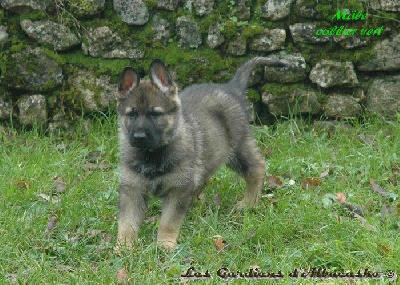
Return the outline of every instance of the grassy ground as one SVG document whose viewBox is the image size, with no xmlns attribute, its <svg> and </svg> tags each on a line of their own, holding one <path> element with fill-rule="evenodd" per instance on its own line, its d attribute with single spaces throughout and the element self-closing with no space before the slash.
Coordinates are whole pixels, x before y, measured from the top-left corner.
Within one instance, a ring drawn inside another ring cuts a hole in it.
<svg viewBox="0 0 400 285">
<path fill-rule="evenodd" d="M 255 127 L 256 137 L 268 163 L 266 184 L 261 205 L 254 210 L 239 212 L 232 207 L 243 194 L 244 182 L 224 167 L 214 175 L 203 196 L 198 199 L 187 217 L 181 232 L 180 243 L 176 251 L 167 254 L 155 246 L 160 202 L 152 199 L 140 236 L 140 240 L 132 251 L 119 256 L 114 253 L 117 227 L 118 146 L 116 132 L 116 121 L 114 117 L 93 122 L 88 131 L 81 125 L 73 136 L 42 136 L 36 131 L 21 133 L 10 130 L 0 132 L 0 283 L 43 284 L 116 284 L 117 277 L 133 284 L 159 284 L 179 281 L 180 274 L 192 266 L 203 272 L 209 271 L 212 277 L 207 283 L 218 284 L 222 280 L 216 275 L 219 268 L 226 267 L 233 271 L 248 272 L 250 267 L 259 267 L 262 272 L 283 272 L 287 284 L 292 282 L 287 275 L 296 269 L 313 268 L 327 269 L 331 272 L 368 270 L 385 273 L 393 269 L 400 276 L 400 205 L 398 200 L 400 180 L 400 122 L 385 122 L 376 120 L 339 127 L 335 130 L 319 129 L 294 120 L 278 123 L 272 127 Z M 383 277 L 377 283 L 385 283 L 387 278 Z"/>
</svg>

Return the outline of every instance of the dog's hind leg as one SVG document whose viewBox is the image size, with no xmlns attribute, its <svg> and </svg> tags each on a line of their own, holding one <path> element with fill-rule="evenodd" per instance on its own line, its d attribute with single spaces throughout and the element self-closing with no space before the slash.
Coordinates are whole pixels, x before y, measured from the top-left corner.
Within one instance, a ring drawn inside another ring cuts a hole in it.
<svg viewBox="0 0 400 285">
<path fill-rule="evenodd" d="M 253 207 L 257 205 L 260 201 L 261 197 L 261 192 L 264 184 L 265 176 L 265 169 L 266 165 L 260 153 L 259 152 L 255 142 L 252 138 L 248 138 L 243 144 L 242 143 L 231 160 L 228 166 L 243 176 L 246 182 L 246 192 L 244 198 L 238 202 L 237 207 L 240 209 L 246 207 Z"/>
</svg>

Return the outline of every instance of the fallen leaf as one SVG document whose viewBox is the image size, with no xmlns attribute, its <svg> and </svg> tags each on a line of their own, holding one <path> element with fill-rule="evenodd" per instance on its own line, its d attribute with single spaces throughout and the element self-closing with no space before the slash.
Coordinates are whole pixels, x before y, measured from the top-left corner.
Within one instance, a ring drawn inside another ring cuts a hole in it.
<svg viewBox="0 0 400 285">
<path fill-rule="evenodd" d="M 392 175 L 389 180 L 392 184 L 392 185 L 396 186 L 398 185 L 398 181 L 400 174 L 400 169 L 398 165 L 394 164 L 392 164 L 391 167 L 392 171 Z"/>
<path fill-rule="evenodd" d="M 366 135 L 358 135 L 357 138 L 361 143 L 367 144 L 372 146 L 374 143 L 374 142 L 373 138 L 369 135 L 365 134 Z"/>
<path fill-rule="evenodd" d="M 117 283 L 119 284 L 123 284 L 127 281 L 128 275 L 128 271 L 125 269 L 121 269 L 117 271 Z"/>
<path fill-rule="evenodd" d="M 389 205 L 383 205 L 381 209 L 381 217 L 384 218 L 388 216 L 394 212 L 393 208 Z"/>
<path fill-rule="evenodd" d="M 215 248 L 219 251 L 224 249 L 226 245 L 226 241 L 223 240 L 222 237 L 215 237 L 213 241 Z"/>
<path fill-rule="evenodd" d="M 320 174 L 320 178 L 324 178 L 328 176 L 329 174 L 329 170 L 330 172 L 329 166 L 326 170 L 321 173 Z"/>
<path fill-rule="evenodd" d="M 260 268 L 260 266 L 256 265 L 250 265 L 249 268 L 250 271 L 251 269 L 254 270 L 259 270 Z"/>
<path fill-rule="evenodd" d="M 106 162 L 102 161 L 103 162 L 97 163 L 88 162 L 85 164 L 84 171 L 87 172 L 95 170 L 103 170 L 107 168 L 108 168 L 108 164 Z"/>
<path fill-rule="evenodd" d="M 48 220 L 45 232 L 46 233 L 48 234 L 49 233 L 55 228 L 58 221 L 57 217 L 53 216 L 52 216 L 48 218 Z"/>
<path fill-rule="evenodd" d="M 73 267 L 70 265 L 65 265 L 57 263 L 56 268 L 60 271 L 68 272 L 72 272 L 73 271 Z"/>
<path fill-rule="evenodd" d="M 321 180 L 318 178 L 307 178 L 303 181 L 302 181 L 301 185 L 303 189 L 312 189 L 316 188 L 316 187 L 321 185 Z"/>
<path fill-rule="evenodd" d="M 156 215 L 152 216 L 148 218 L 145 219 L 144 222 L 146 224 L 157 222 L 159 219 L 160 218 L 159 215 Z"/>
<path fill-rule="evenodd" d="M 83 236 L 81 235 L 76 235 L 70 238 L 66 239 L 66 241 L 71 243 L 75 243 Z"/>
<path fill-rule="evenodd" d="M 199 193 L 197 197 L 199 200 L 204 200 L 205 196 L 204 190 L 203 192 Z"/>
<path fill-rule="evenodd" d="M 345 193 L 341 192 L 337 193 L 336 193 L 335 197 L 338 202 L 343 204 L 344 203 L 346 202 L 346 198 Z"/>
<path fill-rule="evenodd" d="M 246 234 L 245 239 L 247 240 L 256 236 L 257 231 L 258 230 L 254 229 L 252 231 Z"/>
<path fill-rule="evenodd" d="M 371 191 L 374 192 L 379 193 L 381 195 L 387 197 L 392 197 L 396 195 L 394 194 L 393 194 L 384 189 L 378 184 L 377 184 L 373 178 L 370 179 L 371 188 L 372 186 Z"/>
<path fill-rule="evenodd" d="M 267 176 L 267 184 L 269 188 L 277 188 L 282 186 L 283 184 L 279 177 L 277 176 L 273 176 L 274 175 L 270 176 Z"/>
<path fill-rule="evenodd" d="M 95 162 L 94 163 L 98 161 L 101 157 L 101 151 L 94 151 L 90 152 L 87 156 L 87 160 L 91 162 Z"/>
<path fill-rule="evenodd" d="M 58 204 L 60 201 L 61 200 L 55 197 L 53 197 L 43 193 L 39 193 L 38 196 L 39 196 L 47 201 L 48 201 L 54 204 Z"/>
<path fill-rule="evenodd" d="M 380 242 L 377 243 L 378 248 L 379 248 L 384 252 L 387 254 L 390 254 L 391 253 L 391 249 L 387 246 Z"/>
<path fill-rule="evenodd" d="M 214 205 L 219 206 L 221 205 L 221 199 L 219 195 L 217 194 L 215 194 L 212 199 L 214 203 Z"/>
<path fill-rule="evenodd" d="M 62 182 L 58 182 L 57 181 L 56 186 L 53 192 L 53 193 L 57 194 L 61 193 L 65 191 L 67 187 L 66 183 Z"/>
<path fill-rule="evenodd" d="M 29 185 L 27 181 L 25 180 L 16 180 L 18 181 L 14 182 L 17 189 L 20 190 L 25 190 L 29 188 Z"/>
<path fill-rule="evenodd" d="M 373 225 L 369 224 L 367 220 L 363 217 L 355 213 L 353 213 L 352 218 L 355 219 L 359 220 L 362 226 L 367 229 L 372 231 L 377 232 L 377 230 Z"/>
<path fill-rule="evenodd" d="M 101 230 L 90 230 L 89 233 L 90 236 L 96 236 L 101 234 L 104 232 Z"/>
<path fill-rule="evenodd" d="M 268 148 L 264 148 L 262 152 L 262 154 L 266 157 L 268 157 L 276 150 L 272 147 L 266 147 Z"/>
</svg>

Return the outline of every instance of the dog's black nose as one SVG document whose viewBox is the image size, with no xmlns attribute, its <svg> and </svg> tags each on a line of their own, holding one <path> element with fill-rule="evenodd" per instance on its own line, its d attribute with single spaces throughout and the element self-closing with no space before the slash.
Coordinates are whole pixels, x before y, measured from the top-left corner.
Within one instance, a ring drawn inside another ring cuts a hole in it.
<svg viewBox="0 0 400 285">
<path fill-rule="evenodd" d="M 135 132 L 133 136 L 134 138 L 134 139 L 138 140 L 145 139 L 147 137 L 145 133 L 146 132 Z"/>
</svg>

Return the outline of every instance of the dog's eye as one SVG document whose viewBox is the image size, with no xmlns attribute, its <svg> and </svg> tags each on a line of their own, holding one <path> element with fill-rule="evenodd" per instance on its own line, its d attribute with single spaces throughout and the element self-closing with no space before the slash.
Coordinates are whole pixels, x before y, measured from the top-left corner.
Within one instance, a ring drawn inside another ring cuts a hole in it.
<svg viewBox="0 0 400 285">
<path fill-rule="evenodd" d="M 130 112 L 126 113 L 126 117 L 127 116 L 131 118 L 136 118 L 138 116 L 138 112 L 135 110 L 131 110 L 133 111 L 128 111 Z"/>
<path fill-rule="evenodd" d="M 161 117 L 159 116 L 163 115 L 163 113 L 159 111 L 153 110 L 152 110 L 148 112 L 148 115 L 152 117 Z"/>
</svg>

